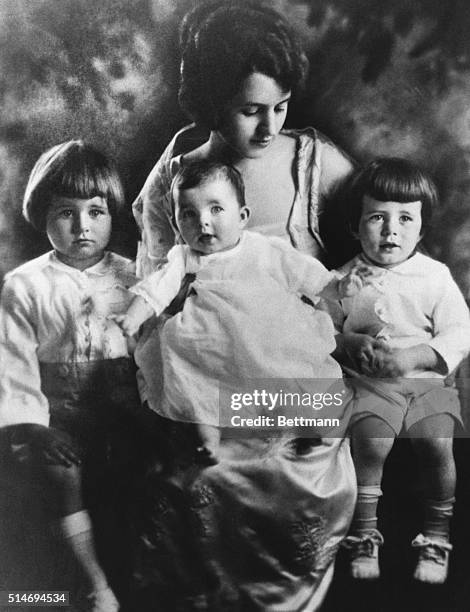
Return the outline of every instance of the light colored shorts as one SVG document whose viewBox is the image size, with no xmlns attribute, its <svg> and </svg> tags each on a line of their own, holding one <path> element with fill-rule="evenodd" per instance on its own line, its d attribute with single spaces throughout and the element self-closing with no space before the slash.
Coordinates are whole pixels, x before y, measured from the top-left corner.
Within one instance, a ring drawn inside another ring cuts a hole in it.
<svg viewBox="0 0 470 612">
<path fill-rule="evenodd" d="M 367 416 L 374 415 L 386 422 L 398 436 L 403 427 L 406 432 L 415 424 L 430 416 L 441 414 L 449 414 L 459 423 L 463 426 L 459 397 L 456 388 L 445 384 L 445 380 L 436 378 L 420 379 L 381 380 L 367 377 L 349 379 L 354 389 L 355 395 L 351 412 L 350 426 Z"/>
</svg>

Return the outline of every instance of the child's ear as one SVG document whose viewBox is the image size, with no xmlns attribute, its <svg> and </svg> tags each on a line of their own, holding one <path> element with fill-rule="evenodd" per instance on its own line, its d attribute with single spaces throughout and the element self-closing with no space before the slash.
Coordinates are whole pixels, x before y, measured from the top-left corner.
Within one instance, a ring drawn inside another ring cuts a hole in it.
<svg viewBox="0 0 470 612">
<path fill-rule="evenodd" d="M 240 216 L 240 227 L 245 227 L 248 221 L 251 214 L 251 210 L 247 206 L 243 206 L 240 210 L 239 212 Z"/>
</svg>

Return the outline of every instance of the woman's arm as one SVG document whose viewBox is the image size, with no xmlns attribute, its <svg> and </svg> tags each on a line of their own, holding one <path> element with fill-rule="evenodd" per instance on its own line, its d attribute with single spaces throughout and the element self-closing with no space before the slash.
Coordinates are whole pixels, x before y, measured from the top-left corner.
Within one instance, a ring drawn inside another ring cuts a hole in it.
<svg viewBox="0 0 470 612">
<path fill-rule="evenodd" d="M 191 124 L 179 131 L 170 142 L 149 175 L 141 191 L 132 205 L 134 217 L 141 232 L 141 241 L 139 245 L 137 257 L 137 274 L 138 278 L 144 278 L 160 267 L 166 261 L 167 253 L 179 240 L 179 235 L 172 222 L 171 182 L 178 169 L 178 160 L 180 155 L 196 148 L 207 138 L 207 134 Z"/>
<path fill-rule="evenodd" d="M 344 183 L 347 178 L 350 177 L 354 169 L 354 165 L 352 159 L 338 147 L 334 145 L 331 141 L 322 135 L 318 135 L 322 144 L 321 155 L 320 198 L 331 198 Z"/>
<path fill-rule="evenodd" d="M 136 273 L 138 277 L 145 278 L 166 261 L 166 255 L 175 242 L 175 232 L 171 223 L 171 200 L 170 196 L 171 180 L 171 167 L 172 143 L 170 143 L 148 177 L 140 193 L 133 204 L 133 213 L 141 232 L 141 241 L 138 248 Z"/>
</svg>

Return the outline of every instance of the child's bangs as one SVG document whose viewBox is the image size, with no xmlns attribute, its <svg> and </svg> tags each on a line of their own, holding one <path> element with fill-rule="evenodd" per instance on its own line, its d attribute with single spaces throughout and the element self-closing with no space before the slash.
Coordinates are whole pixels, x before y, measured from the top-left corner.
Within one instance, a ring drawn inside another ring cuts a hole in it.
<svg viewBox="0 0 470 612">
<path fill-rule="evenodd" d="M 89 200 L 95 197 L 100 197 L 106 200 L 110 213 L 114 216 L 124 204 L 124 192 L 117 169 L 111 161 L 99 151 L 92 146 L 80 140 L 72 140 L 53 147 L 40 156 L 31 173 L 25 192 L 23 203 L 23 215 L 38 231 L 44 231 L 46 224 L 47 211 L 54 196 L 63 197 L 85 199 Z"/>
<path fill-rule="evenodd" d="M 55 195 L 59 196 L 72 198 L 91 199 L 95 197 L 101 197 L 107 200 L 109 205 L 119 206 L 124 199 L 121 184 L 116 174 L 112 172 L 107 168 L 94 167 L 90 164 L 83 163 L 81 164 L 73 164 L 70 168 L 64 167 L 51 182 L 50 189 Z"/>
<path fill-rule="evenodd" d="M 391 176 L 377 176 L 367 190 L 367 195 L 379 201 L 391 201 L 403 203 L 410 202 L 419 201 L 428 196 L 427 184 L 421 176 L 399 176 L 395 177 Z"/>
</svg>

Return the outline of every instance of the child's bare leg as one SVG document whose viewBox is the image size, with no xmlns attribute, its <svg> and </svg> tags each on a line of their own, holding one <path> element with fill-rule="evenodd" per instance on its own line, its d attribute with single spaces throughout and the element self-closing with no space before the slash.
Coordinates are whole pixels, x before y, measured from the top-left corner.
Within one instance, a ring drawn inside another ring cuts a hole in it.
<svg viewBox="0 0 470 612">
<path fill-rule="evenodd" d="M 413 545 L 420 550 L 415 575 L 416 580 L 434 583 L 443 583 L 447 577 L 449 553 L 451 549 L 449 542 L 450 520 L 452 516 L 455 499 L 456 475 L 456 469 L 453 454 L 453 443 L 454 419 L 448 414 L 441 414 L 428 417 L 411 427 L 409 431 L 413 446 L 418 455 L 423 473 L 425 489 L 423 532 L 414 540 Z"/>
<path fill-rule="evenodd" d="M 356 470 L 358 485 L 358 497 L 350 532 L 345 544 L 350 551 L 351 561 L 351 575 L 356 578 L 367 579 L 379 578 L 380 573 L 378 562 L 378 548 L 384 541 L 377 529 L 377 509 L 379 498 L 382 494 L 381 485 L 384 464 L 394 444 L 395 434 L 391 427 L 380 418 L 370 415 L 357 422 L 352 430 L 353 457 Z"/>
<path fill-rule="evenodd" d="M 95 612 L 114 612 L 118 610 L 119 606 L 117 601 L 108 585 L 106 577 L 97 559 L 91 522 L 89 514 L 83 504 L 82 491 L 82 480 L 81 467 L 74 465 L 67 467 L 60 465 L 46 465 L 45 470 L 49 485 L 53 488 L 53 498 L 55 502 L 55 514 L 57 518 L 55 522 L 55 529 L 73 555 L 84 582 L 88 610 Z"/>
<path fill-rule="evenodd" d="M 218 456 L 220 444 L 220 430 L 215 426 L 204 424 L 197 424 L 197 428 L 200 441 L 200 444 L 197 449 L 197 456 L 201 463 L 208 465 L 213 465 L 219 462 Z"/>
</svg>

